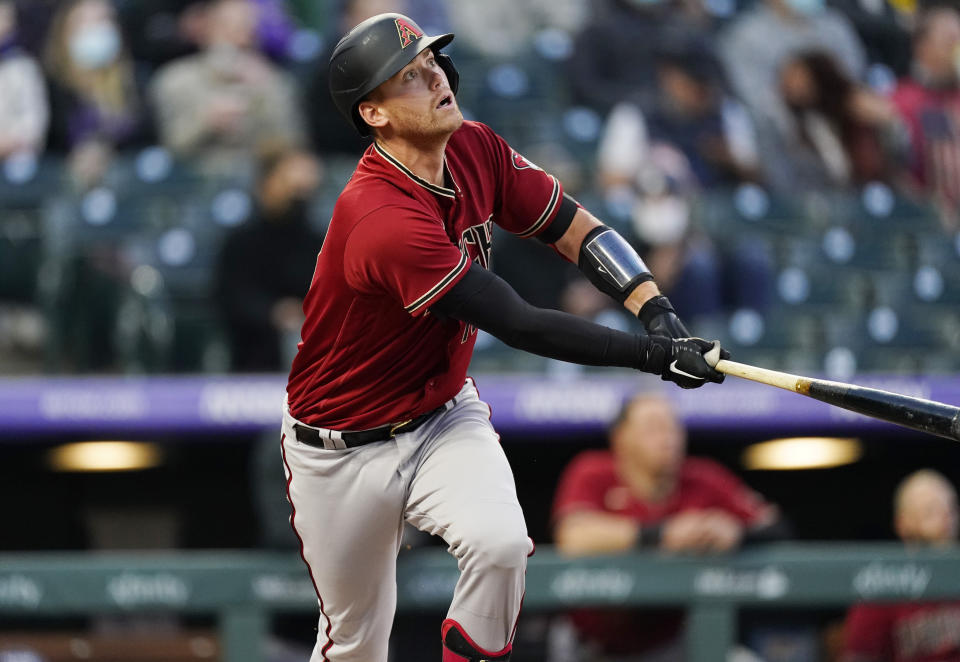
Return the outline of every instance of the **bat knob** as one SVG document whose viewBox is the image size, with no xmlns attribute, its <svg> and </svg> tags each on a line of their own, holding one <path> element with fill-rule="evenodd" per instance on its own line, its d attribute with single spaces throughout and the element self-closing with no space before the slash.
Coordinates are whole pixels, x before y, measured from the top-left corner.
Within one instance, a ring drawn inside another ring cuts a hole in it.
<svg viewBox="0 0 960 662">
<path fill-rule="evenodd" d="M 704 353 L 703 356 L 706 362 L 710 367 L 715 368 L 720 360 L 721 345 L 719 340 L 715 340 L 711 349 Z"/>
</svg>

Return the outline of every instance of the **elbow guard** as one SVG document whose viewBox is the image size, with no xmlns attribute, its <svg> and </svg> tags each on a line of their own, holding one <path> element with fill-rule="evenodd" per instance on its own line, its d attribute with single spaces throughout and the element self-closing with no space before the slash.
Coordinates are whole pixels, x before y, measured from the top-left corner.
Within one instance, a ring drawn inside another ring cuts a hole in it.
<svg viewBox="0 0 960 662">
<path fill-rule="evenodd" d="M 622 304 L 639 284 L 645 281 L 653 280 L 653 276 L 641 258 L 629 243 L 616 231 L 602 224 L 590 231 L 584 239 L 580 249 L 578 267 L 597 288 Z"/>
</svg>

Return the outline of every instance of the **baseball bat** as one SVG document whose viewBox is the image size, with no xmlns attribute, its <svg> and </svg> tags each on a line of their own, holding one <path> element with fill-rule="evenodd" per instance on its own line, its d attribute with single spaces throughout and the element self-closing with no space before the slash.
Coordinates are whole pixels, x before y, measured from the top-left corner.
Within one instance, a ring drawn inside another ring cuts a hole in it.
<svg viewBox="0 0 960 662">
<path fill-rule="evenodd" d="M 943 403 L 845 383 L 804 377 L 721 359 L 715 369 L 726 374 L 773 386 L 813 398 L 831 405 L 907 427 L 954 440 L 960 441 L 960 408 Z"/>
</svg>

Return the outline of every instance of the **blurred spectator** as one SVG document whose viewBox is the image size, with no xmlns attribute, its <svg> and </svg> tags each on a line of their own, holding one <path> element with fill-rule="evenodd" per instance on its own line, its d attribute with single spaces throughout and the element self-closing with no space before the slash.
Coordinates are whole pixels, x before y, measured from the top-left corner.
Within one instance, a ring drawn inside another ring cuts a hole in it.
<svg viewBox="0 0 960 662">
<path fill-rule="evenodd" d="M 769 183 L 777 190 L 790 192 L 859 185 L 875 180 L 890 181 L 894 175 L 895 156 L 903 142 L 900 122 L 889 100 L 851 79 L 827 52 L 807 51 L 788 57 L 779 73 L 779 89 L 788 112 L 786 125 L 779 131 L 771 122 L 765 125 L 763 153 L 772 155 L 764 163 Z"/>
<path fill-rule="evenodd" d="M 872 64 L 879 63 L 887 67 L 897 76 L 905 75 L 909 69 L 910 55 L 910 28 L 914 19 L 915 3 L 911 0 L 828 0 L 828 4 L 841 12 L 849 19 L 856 30 L 865 48 L 867 61 Z"/>
<path fill-rule="evenodd" d="M 960 601 L 941 601 L 924 603 L 876 604 L 859 604 L 849 610 L 846 621 L 844 662 L 952 662 L 960 658 Z M 956 491 L 946 478 L 938 472 L 928 469 L 912 473 L 903 480 L 896 491 L 894 503 L 894 526 L 897 534 L 907 545 L 940 547 L 956 544 L 958 529 L 958 511 Z"/>
<path fill-rule="evenodd" d="M 223 243 L 217 267 L 217 298 L 231 346 L 232 368 L 239 372 L 288 370 L 303 321 L 302 301 L 310 282 L 322 241 L 309 225 L 308 210 L 310 201 L 319 186 L 321 173 L 319 163 L 309 152 L 284 148 L 262 156 L 259 168 L 257 191 L 259 217 L 229 235 Z M 290 346 L 288 352 L 283 351 L 285 344 Z"/>
<path fill-rule="evenodd" d="M 691 220 L 691 208 L 685 197 L 703 187 L 734 184 L 754 177 L 757 155 L 752 121 L 744 109 L 731 99 L 724 99 L 719 82 L 720 75 L 708 54 L 690 52 L 659 57 L 657 103 L 645 113 L 638 102 L 620 102 L 610 114 L 599 148 L 598 165 L 601 190 L 611 207 L 628 209 L 632 234 L 660 285 L 683 314 L 693 316 L 716 313 L 724 307 L 764 309 L 768 303 L 772 270 L 767 254 L 743 238 L 732 238 L 720 252 L 706 237 L 695 232 Z"/>
<path fill-rule="evenodd" d="M 290 47 L 296 32 L 296 26 L 286 7 L 284 0 L 250 0 L 257 8 L 258 19 L 256 28 L 257 40 L 260 50 L 274 60 L 283 60 L 288 57 Z"/>
<path fill-rule="evenodd" d="M 914 37 L 914 51 L 911 75 L 901 80 L 893 96 L 893 101 L 900 115 L 908 126 L 911 148 L 909 167 L 916 186 L 932 195 L 942 211 L 946 226 L 955 228 L 960 227 L 960 113 L 960 13 L 952 7 L 937 7 L 924 12 L 918 20 Z"/>
<path fill-rule="evenodd" d="M 712 49 L 712 40 L 703 27 L 688 18 L 667 0 L 604 0 L 595 4 L 593 18 L 576 38 L 574 55 L 569 62 L 571 88 L 576 102 L 606 113 L 618 103 L 632 97 L 644 111 L 653 106 L 656 96 L 655 62 L 657 53 L 668 51 L 677 52 L 696 43 L 702 48 Z"/>
<path fill-rule="evenodd" d="M 572 556 L 628 552 L 639 547 L 678 553 L 720 553 L 734 550 L 747 541 L 781 538 L 788 532 L 776 509 L 722 466 L 708 459 L 686 457 L 686 432 L 667 401 L 658 395 L 642 394 L 627 402 L 610 430 L 610 451 L 586 451 L 574 458 L 561 477 L 555 497 L 553 513 L 555 542 L 560 552 Z M 600 655 L 588 659 L 605 660 L 609 656 L 645 653 L 658 660 L 684 660 L 680 635 L 682 615 L 675 611 L 579 610 L 570 615 L 582 641 Z"/>
<path fill-rule="evenodd" d="M 589 3 L 585 0 L 527 0 L 520 2 L 513 0 L 486 0 L 480 3 L 473 0 L 448 0 L 451 21 L 458 40 L 463 40 L 475 53 L 492 58 L 507 58 L 524 54 L 529 48 L 536 32 L 545 29 L 557 29 L 567 32 L 574 32 L 587 22 Z"/>
<path fill-rule="evenodd" d="M 736 93 L 760 121 L 773 122 L 781 128 L 789 124 L 786 108 L 778 93 L 777 76 L 787 58 L 800 51 L 820 49 L 834 56 L 845 73 L 858 81 L 865 70 L 865 56 L 862 44 L 849 21 L 836 10 L 824 7 L 823 0 L 763 0 L 753 8 L 739 15 L 720 35 L 719 51 L 724 67 Z"/>
<path fill-rule="evenodd" d="M 73 0 L 60 6 L 52 21 L 45 48 L 45 63 L 51 84 L 51 102 L 52 118 L 50 144 L 51 148 L 70 152 L 73 173 L 81 185 L 89 186 L 101 178 L 109 162 L 112 149 L 147 143 L 149 138 L 150 122 L 142 102 L 133 60 L 125 50 L 123 38 L 112 6 L 107 0 Z"/>
<path fill-rule="evenodd" d="M 206 6 L 209 0 L 130 0 L 119 5 L 118 13 L 129 37 L 131 50 L 135 58 L 154 69 L 174 59 L 195 53 L 199 48 L 205 28 Z"/>
<path fill-rule="evenodd" d="M 127 0 L 119 5 L 120 18 L 132 39 L 132 51 L 137 59 L 148 63 L 155 68 L 177 58 L 195 53 L 204 41 L 204 34 L 207 29 L 207 11 L 211 0 Z M 296 30 L 296 25 L 288 12 L 284 0 L 246 0 L 257 9 L 256 40 L 260 50 L 274 60 L 282 60 L 286 58 Z"/>
<path fill-rule="evenodd" d="M 638 102 L 625 101 L 615 106 L 608 119 L 599 157 L 602 187 L 606 190 L 632 181 L 656 152 L 669 151 L 671 161 L 680 165 L 670 174 L 681 180 L 686 189 L 733 184 L 754 178 L 757 161 L 757 151 L 752 123 L 742 106 L 724 95 L 721 86 L 721 74 L 709 53 L 688 51 L 658 55 L 656 102 L 646 113 Z"/>
<path fill-rule="evenodd" d="M 18 13 L 18 42 L 26 50 L 36 57 L 42 57 L 45 39 L 53 17 L 62 0 L 14 0 Z"/>
<path fill-rule="evenodd" d="M 49 111 L 46 88 L 42 72 L 36 60 L 20 48 L 18 41 L 17 11 L 13 0 L 0 0 L 0 161 L 17 152 L 42 152 L 49 121 Z"/>
<path fill-rule="evenodd" d="M 303 124 L 294 87 L 284 74 L 255 50 L 256 38 L 257 8 L 247 0 L 213 0 L 208 10 L 202 53 L 172 61 L 159 71 L 151 85 L 151 98 L 156 109 L 162 141 L 175 154 L 199 159 L 201 168 L 211 175 L 249 176 L 252 166 L 251 156 L 261 145 L 276 141 L 296 144 L 302 140 Z"/>
</svg>

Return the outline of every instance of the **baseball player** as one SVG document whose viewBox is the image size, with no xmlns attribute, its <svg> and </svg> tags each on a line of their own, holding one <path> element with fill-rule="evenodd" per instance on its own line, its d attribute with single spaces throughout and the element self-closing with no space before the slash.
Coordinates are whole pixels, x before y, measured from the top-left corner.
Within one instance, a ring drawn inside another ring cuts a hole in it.
<svg viewBox="0 0 960 662">
<path fill-rule="evenodd" d="M 462 571 L 441 631 L 443 662 L 507 661 L 523 595 L 526 559 L 534 551 L 516 495 L 512 473 L 474 382 L 465 375 L 479 327 L 515 347 L 557 359 L 589 365 L 620 366 L 655 373 L 688 389 L 724 379 L 712 366 L 724 355 L 718 344 L 691 337 L 655 284 L 651 273 L 627 242 L 564 194 L 559 181 L 516 153 L 486 125 L 464 121 L 455 98 L 459 76 L 450 58 L 440 52 L 454 35 L 427 36 L 409 17 L 383 13 L 359 24 L 338 42 L 330 61 L 330 91 L 337 107 L 357 132 L 374 137 L 338 200 L 304 306 L 306 321 L 288 383 L 281 442 L 293 526 L 319 599 L 319 636 L 310 662 L 385 662 L 396 599 L 396 561 L 404 521 L 444 539 Z M 564 313 L 531 307 L 489 269 L 493 222 L 522 237 L 536 237 L 579 266 L 595 285 L 639 316 L 650 335 L 619 332 Z"/>
</svg>

